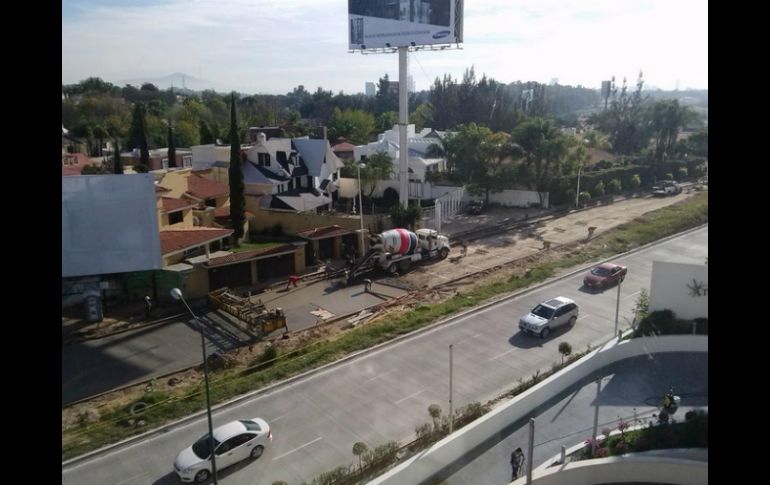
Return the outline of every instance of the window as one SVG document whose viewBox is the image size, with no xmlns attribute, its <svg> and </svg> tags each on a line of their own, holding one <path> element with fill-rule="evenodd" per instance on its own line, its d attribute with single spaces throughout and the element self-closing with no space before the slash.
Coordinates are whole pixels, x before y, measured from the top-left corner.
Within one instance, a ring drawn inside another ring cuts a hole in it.
<svg viewBox="0 0 770 485">
<path fill-rule="evenodd" d="M 208 207 L 216 207 L 216 200 L 214 199 L 206 199 L 205 201 L 205 205 Z"/>
<path fill-rule="evenodd" d="M 240 422 L 245 426 L 247 430 L 254 431 L 261 431 L 261 427 L 255 422 L 250 420 L 241 420 Z"/>
<path fill-rule="evenodd" d="M 286 164 L 287 161 L 286 152 L 282 151 L 278 151 L 276 154 L 277 156 L 277 160 L 279 163 Z"/>
<path fill-rule="evenodd" d="M 258 153 L 258 165 L 260 166 L 269 167 L 270 165 L 270 155 L 267 153 Z"/>
<path fill-rule="evenodd" d="M 183 156 L 183 167 L 192 167 L 192 156 Z"/>
<path fill-rule="evenodd" d="M 163 169 L 168 169 L 168 158 L 163 158 L 161 161 L 162 170 Z"/>
<path fill-rule="evenodd" d="M 183 212 L 181 211 L 176 211 L 178 212 L 169 213 L 169 224 L 172 224 L 171 225 L 183 222 L 184 218 Z"/>
</svg>

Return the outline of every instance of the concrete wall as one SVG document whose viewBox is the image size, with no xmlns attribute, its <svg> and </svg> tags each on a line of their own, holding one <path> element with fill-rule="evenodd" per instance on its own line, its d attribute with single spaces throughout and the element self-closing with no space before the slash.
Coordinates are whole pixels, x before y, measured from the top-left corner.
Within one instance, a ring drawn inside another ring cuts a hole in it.
<svg viewBox="0 0 770 485">
<path fill-rule="evenodd" d="M 708 267 L 705 265 L 677 263 L 654 261 L 651 279 L 650 304 L 650 311 L 670 309 L 681 319 L 708 318 Z"/>
<path fill-rule="evenodd" d="M 598 483 L 619 483 L 628 482 L 659 483 L 689 485 L 703 485 L 708 484 L 708 462 L 655 456 L 637 456 L 637 453 L 628 455 L 574 462 L 533 473 L 532 484 L 537 485 L 592 485 Z M 511 483 L 518 485 L 526 484 L 526 477 L 522 477 Z"/>
<path fill-rule="evenodd" d="M 621 342 L 614 340 L 533 387 L 451 435 L 369 483 L 373 485 L 394 485 L 406 483 L 420 483 L 428 479 L 445 467 L 455 462 L 464 456 L 467 451 L 472 449 L 498 434 L 503 428 L 527 416 L 543 403 L 558 395 L 583 379 L 612 363 L 629 358 L 663 352 L 708 352 L 708 336 L 670 336 L 650 338 L 639 338 Z"/>
<path fill-rule="evenodd" d="M 183 292 L 187 299 L 200 298 L 207 297 L 209 290 L 209 277 L 207 269 L 200 265 L 196 265 L 192 271 L 184 275 L 184 285 Z"/>
</svg>

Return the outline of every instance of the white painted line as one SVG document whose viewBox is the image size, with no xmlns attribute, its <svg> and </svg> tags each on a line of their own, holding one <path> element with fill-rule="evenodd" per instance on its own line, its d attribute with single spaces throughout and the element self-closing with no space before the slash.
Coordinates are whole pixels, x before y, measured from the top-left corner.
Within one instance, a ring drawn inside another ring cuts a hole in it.
<svg viewBox="0 0 770 485">
<path fill-rule="evenodd" d="M 474 339 L 479 337 L 483 335 L 482 333 L 479 333 L 471 337 L 472 338 Z"/>
<path fill-rule="evenodd" d="M 273 458 L 273 462 L 274 461 L 286 456 L 312 444 L 324 438 L 320 437 L 319 437 L 315 439 L 292 450 L 277 457 Z"/>
<path fill-rule="evenodd" d="M 276 422 L 281 419 L 287 416 L 287 414 L 286 414 L 279 416 L 280 417 L 270 419 L 269 422 L 272 423 Z"/>
<path fill-rule="evenodd" d="M 398 401 L 395 401 L 395 404 L 399 404 L 404 401 L 411 398 L 416 396 L 425 391 L 423 390 L 422 390 L 410 395 L 405 397 Z"/>
<path fill-rule="evenodd" d="M 504 356 L 516 350 L 516 348 L 513 348 L 509 350 L 490 359 L 488 360 L 494 360 Z"/>
<path fill-rule="evenodd" d="M 639 290 L 620 299 L 624 300 L 628 298 L 630 298 L 640 293 L 641 290 Z"/>
<path fill-rule="evenodd" d="M 586 314 L 581 316 L 576 320 L 582 320 L 580 319 L 586 318 L 590 316 L 589 314 Z"/>
<path fill-rule="evenodd" d="M 394 371 L 392 370 L 379 374 L 364 381 L 364 383 L 367 383 L 378 378 L 383 377 L 383 376 L 392 372 Z"/>
</svg>

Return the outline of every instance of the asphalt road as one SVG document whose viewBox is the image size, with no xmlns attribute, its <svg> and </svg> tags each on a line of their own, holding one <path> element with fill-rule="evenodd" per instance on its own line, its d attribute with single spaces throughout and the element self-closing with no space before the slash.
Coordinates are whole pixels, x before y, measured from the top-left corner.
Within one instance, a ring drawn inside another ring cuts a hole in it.
<svg viewBox="0 0 770 485">
<path fill-rule="evenodd" d="M 528 378 L 538 369 L 547 369 L 560 358 L 557 348 L 560 342 L 568 341 L 576 351 L 604 340 L 613 333 L 616 295 L 614 288 L 597 295 L 580 290 L 583 273 L 539 287 L 531 292 L 455 319 L 448 323 L 295 382 L 214 412 L 215 426 L 242 417 L 262 416 L 274 427 L 274 442 L 257 462 L 245 462 L 220 474 L 220 482 L 230 484 L 271 484 L 279 479 L 294 484 L 310 481 L 320 473 L 356 461 L 350 449 L 355 442 L 362 441 L 373 447 L 390 440 L 405 442 L 413 440 L 415 427 L 429 421 L 428 406 L 435 402 L 447 410 L 448 388 L 448 344 L 454 344 L 454 401 L 456 409 L 472 402 L 483 402 L 514 386 L 519 378 Z M 205 416 L 190 423 L 170 429 L 145 441 L 120 448 L 63 469 L 62 484 L 168 484 L 176 482 L 171 463 L 178 452 L 206 432 Z M 641 288 L 649 288 L 652 261 L 667 261 L 703 263 L 708 253 L 708 227 L 616 260 L 630 269 L 622 290 L 620 310 L 621 320 L 631 317 L 631 310 Z M 545 341 L 518 333 L 517 319 L 541 301 L 559 295 L 574 299 L 580 307 L 580 318 L 573 328 L 555 332 Z"/>
</svg>

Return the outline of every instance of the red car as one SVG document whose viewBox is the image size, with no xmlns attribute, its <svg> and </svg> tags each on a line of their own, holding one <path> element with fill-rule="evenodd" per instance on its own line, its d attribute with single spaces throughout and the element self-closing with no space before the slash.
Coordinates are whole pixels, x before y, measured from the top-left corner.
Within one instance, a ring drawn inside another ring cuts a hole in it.
<svg viewBox="0 0 770 485">
<path fill-rule="evenodd" d="M 590 271 L 588 275 L 586 275 L 583 282 L 586 287 L 592 289 L 603 290 L 612 285 L 618 282 L 622 282 L 627 274 L 627 267 L 613 263 L 603 263 Z"/>
</svg>

